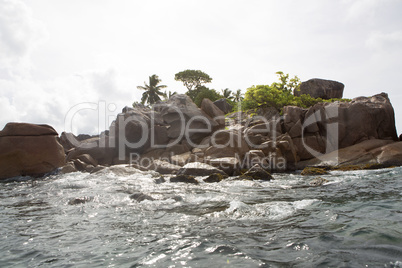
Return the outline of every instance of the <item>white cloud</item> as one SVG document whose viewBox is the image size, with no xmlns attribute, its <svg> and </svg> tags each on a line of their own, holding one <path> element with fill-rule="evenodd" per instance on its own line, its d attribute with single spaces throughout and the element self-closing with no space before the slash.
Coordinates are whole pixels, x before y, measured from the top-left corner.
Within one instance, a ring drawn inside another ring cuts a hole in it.
<svg viewBox="0 0 402 268">
<path fill-rule="evenodd" d="M 344 0 L 344 4 L 345 3 L 350 6 L 349 7 L 347 11 L 347 19 L 354 20 L 361 19 L 359 18 L 373 16 L 375 13 L 378 6 L 387 1 L 388 0 Z"/>
<path fill-rule="evenodd" d="M 16 75 L 22 75 L 27 73 L 31 67 L 31 63 L 29 59 L 29 55 L 36 45 L 44 40 L 47 34 L 43 24 L 33 18 L 29 9 L 21 1 L 0 0 L 0 78 L 8 78 L 13 77 Z"/>
<path fill-rule="evenodd" d="M 379 32 L 372 32 L 366 42 L 366 45 L 371 49 L 384 51 L 385 50 L 389 51 L 398 50 L 402 47 L 402 31 L 398 31 L 389 33 Z"/>
<path fill-rule="evenodd" d="M 142 92 L 136 89 L 153 74 L 158 74 L 169 91 L 185 92 L 185 88 L 180 82 L 174 81 L 174 74 L 185 69 L 199 69 L 209 74 L 214 80 L 208 86 L 219 90 L 227 87 L 232 90 L 245 89 L 254 84 L 269 84 L 276 80 L 275 72 L 280 70 L 305 80 L 316 77 L 338 80 L 346 85 L 345 96 L 372 95 L 386 90 L 395 103 L 402 101 L 398 94 L 401 50 L 400 31 L 401 19 L 399 13 L 402 3 L 398 0 L 351 0 L 333 1 L 311 0 L 299 2 L 287 0 L 191 1 L 180 0 L 164 1 L 89 1 L 62 1 L 44 0 L 40 1 L 18 0 L 12 1 L 0 0 L 0 100 L 1 108 L 0 127 L 9 121 L 17 120 L 36 123 L 47 123 L 53 125 L 59 132 L 64 130 L 64 119 L 72 107 L 78 104 L 106 101 L 105 105 L 114 104 L 118 110 L 107 114 L 117 113 L 123 107 L 141 99 Z M 76 133 L 97 133 L 97 111 L 88 110 L 74 116 L 74 129 Z"/>
</svg>

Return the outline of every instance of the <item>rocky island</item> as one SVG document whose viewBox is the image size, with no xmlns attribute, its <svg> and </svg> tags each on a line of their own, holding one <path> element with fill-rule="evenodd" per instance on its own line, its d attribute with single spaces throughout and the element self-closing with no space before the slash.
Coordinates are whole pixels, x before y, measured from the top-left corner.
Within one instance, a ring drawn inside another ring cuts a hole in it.
<svg viewBox="0 0 402 268">
<path fill-rule="evenodd" d="M 261 178 L 261 172 L 269 173 L 274 172 L 293 172 L 307 167 L 336 168 L 346 167 L 365 168 L 398 166 L 402 165 L 402 144 L 399 140 L 396 132 L 394 110 L 386 92 L 370 97 L 359 97 L 347 102 L 322 102 L 307 108 L 292 106 L 283 107 L 282 113 L 271 107 L 263 107 L 252 112 L 244 111 L 228 113 L 228 105 L 224 99 L 214 103 L 205 97 L 200 108 L 186 95 L 173 95 L 169 100 L 155 104 L 152 108 L 141 105 L 125 107 L 108 129 L 97 136 L 75 135 L 63 132 L 60 136 L 51 126 L 25 123 L 8 123 L 0 133 L 0 179 L 18 176 L 39 176 L 54 171 L 66 173 L 75 171 L 96 172 L 107 166 L 120 165 L 130 166 L 132 170 L 153 170 L 162 174 L 197 176 L 206 176 L 220 174 L 220 179 L 230 176 L 240 176 L 239 178 Z M 310 94 L 322 98 L 341 98 L 343 93 L 343 84 L 333 81 L 315 79 L 302 83 L 299 94 Z M 249 169 L 260 176 L 247 175 Z"/>
</svg>

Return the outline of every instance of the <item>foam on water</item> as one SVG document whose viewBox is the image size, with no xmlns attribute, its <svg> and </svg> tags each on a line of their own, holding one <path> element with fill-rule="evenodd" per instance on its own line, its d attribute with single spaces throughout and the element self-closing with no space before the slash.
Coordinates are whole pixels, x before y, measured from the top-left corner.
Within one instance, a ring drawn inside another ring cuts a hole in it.
<svg viewBox="0 0 402 268">
<path fill-rule="evenodd" d="M 274 174 L 275 180 L 270 182 L 252 181 L 225 181 L 209 184 L 197 178 L 201 184 L 170 183 L 168 176 L 165 183 L 154 183 L 161 176 L 153 172 L 127 172 L 115 166 L 94 174 L 78 173 L 50 176 L 41 180 L 17 180 L 0 184 L 0 267 L 35 267 L 39 266 L 56 267 L 103 267 L 107 266 L 130 267 L 259 267 L 317 267 L 361 267 L 367 265 L 386 267 L 401 267 L 402 245 L 401 220 L 402 168 L 367 171 L 333 172 L 322 177 L 330 181 L 322 186 L 312 187 L 308 183 L 316 177 L 293 174 Z M 138 201 L 129 197 L 136 193 L 143 194 L 151 198 Z"/>
<path fill-rule="evenodd" d="M 212 213 L 210 216 L 218 218 L 246 219 L 249 220 L 257 220 L 265 218 L 269 220 L 275 220 L 275 221 L 284 219 L 293 215 L 298 211 L 306 208 L 315 202 L 320 201 L 316 199 L 309 199 L 307 200 L 302 200 L 290 202 L 273 202 L 258 204 L 249 205 L 244 203 L 240 201 L 231 201 L 229 207 L 225 211 Z"/>
</svg>

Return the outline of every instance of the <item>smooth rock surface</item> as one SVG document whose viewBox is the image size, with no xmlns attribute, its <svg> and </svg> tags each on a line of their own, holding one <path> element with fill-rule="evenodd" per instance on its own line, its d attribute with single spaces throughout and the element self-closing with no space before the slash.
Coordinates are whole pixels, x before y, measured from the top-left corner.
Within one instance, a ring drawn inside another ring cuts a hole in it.
<svg viewBox="0 0 402 268">
<path fill-rule="evenodd" d="M 342 98 L 343 96 L 344 84 L 340 83 L 340 82 L 322 79 L 315 78 L 301 83 L 299 91 L 295 90 L 294 93 L 295 96 L 299 96 L 303 94 L 307 94 L 314 98 L 330 99 L 335 98 Z"/>
<path fill-rule="evenodd" d="M 51 172 L 56 169 L 65 165 L 65 156 L 64 149 L 58 141 L 58 134 L 52 127 L 45 125 L 37 125 L 25 123 L 8 123 L 0 133 L 0 179 L 18 176 L 39 176 Z"/>
<path fill-rule="evenodd" d="M 195 176 L 208 176 L 215 173 L 226 175 L 226 173 L 225 172 L 210 165 L 203 163 L 197 162 L 193 162 L 187 164 L 181 168 L 178 172 L 178 174 L 181 174 Z"/>
</svg>

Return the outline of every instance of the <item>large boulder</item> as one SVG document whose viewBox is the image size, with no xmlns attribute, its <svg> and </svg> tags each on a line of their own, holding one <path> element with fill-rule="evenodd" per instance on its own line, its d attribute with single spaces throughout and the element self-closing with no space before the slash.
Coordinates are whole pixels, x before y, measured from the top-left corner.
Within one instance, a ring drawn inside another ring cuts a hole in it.
<svg viewBox="0 0 402 268">
<path fill-rule="evenodd" d="M 340 83 L 341 82 L 314 78 L 316 79 L 311 79 L 305 82 L 302 82 L 298 91 L 297 88 L 294 92 L 294 96 L 299 96 L 303 94 L 307 94 L 314 98 L 330 99 L 333 98 L 342 98 L 343 96 L 344 84 Z"/>
<path fill-rule="evenodd" d="M 93 159 L 99 164 L 104 165 L 113 165 L 113 160 L 117 155 L 117 149 L 114 143 L 114 138 L 104 135 L 102 135 L 99 137 L 92 138 L 85 140 L 80 141 L 74 140 L 78 142 L 71 143 L 77 146 L 67 152 L 67 161 L 75 159 L 82 155 L 89 155 Z M 64 137 L 74 138 L 74 136 L 67 133 Z"/>
<path fill-rule="evenodd" d="M 225 126 L 225 113 L 216 106 L 210 99 L 204 98 L 201 104 L 201 110 L 206 113 L 206 114 L 212 118 L 218 123 L 221 128 L 224 128 Z"/>
<path fill-rule="evenodd" d="M 383 164 L 391 163 L 395 164 L 397 163 L 402 164 L 402 148 L 401 143 L 385 140 L 371 139 L 352 146 L 334 151 L 330 153 L 321 155 L 319 157 L 297 163 L 297 169 L 303 169 L 309 166 L 340 166 L 344 165 Z M 397 159 L 396 163 L 392 162 Z"/>
<path fill-rule="evenodd" d="M 207 164 L 198 162 L 193 162 L 187 164 L 180 169 L 177 174 L 180 175 L 202 176 L 208 176 L 212 174 L 218 173 L 219 174 L 226 175 L 226 173 L 219 169 Z"/>
<path fill-rule="evenodd" d="M 402 166 L 402 142 L 396 142 L 394 143 L 388 144 L 378 149 L 373 150 L 371 151 L 372 153 L 376 158 L 377 163 L 384 166 Z"/>
<path fill-rule="evenodd" d="M 273 179 L 272 175 L 262 168 L 260 165 L 257 164 L 255 165 L 242 175 L 239 178 L 239 179 L 244 180 L 258 180 L 269 181 L 273 180 Z"/>
<path fill-rule="evenodd" d="M 130 153 L 137 153 L 141 154 L 154 145 L 166 145 L 169 140 L 167 127 L 163 123 L 161 115 L 147 107 L 139 106 L 134 109 L 124 109 L 117 117 L 115 123 L 114 131 L 110 131 L 116 136 L 116 146 L 118 146 L 119 150 L 123 149 L 128 157 Z"/>
<path fill-rule="evenodd" d="M 203 156 L 207 159 L 222 158 L 229 157 L 233 157 L 243 159 L 244 155 L 249 151 L 249 147 L 242 133 L 237 131 L 223 130 L 219 130 L 212 135 L 210 141 L 208 149 L 207 148 Z"/>
<path fill-rule="evenodd" d="M 214 102 L 215 105 L 222 111 L 223 111 L 224 114 L 228 114 L 228 113 L 232 112 L 233 108 L 232 105 L 229 104 L 225 98 L 221 98 L 223 99 L 220 99 Z"/>
<path fill-rule="evenodd" d="M 297 153 L 301 160 L 306 160 L 314 158 L 318 154 L 323 154 L 354 145 L 366 140 L 374 139 L 398 141 L 395 125 L 395 121 L 394 110 L 386 93 L 382 93 L 371 97 L 362 97 L 356 98 L 349 102 L 320 103 L 315 105 L 307 110 L 294 107 L 284 107 L 284 128 L 288 133 L 297 149 Z"/>
<path fill-rule="evenodd" d="M 159 113 L 162 117 L 163 121 L 168 127 L 167 133 L 169 138 L 178 142 L 184 139 L 192 143 L 199 143 L 204 138 L 220 127 L 217 121 L 216 121 L 199 108 L 194 103 L 189 96 L 182 94 L 178 94 L 172 96 L 168 101 L 157 104 L 154 106 L 155 112 Z"/>
<path fill-rule="evenodd" d="M 18 176 L 39 176 L 50 172 L 65 165 L 65 155 L 63 146 L 58 141 L 58 133 L 51 127 L 47 125 L 39 125 L 24 123 L 8 123 L 0 133 L 0 179 Z"/>
<path fill-rule="evenodd" d="M 154 160 L 151 165 L 152 166 L 148 167 L 149 170 L 153 170 L 161 174 L 175 174 L 179 171 L 181 167 L 170 163 L 165 161 L 159 160 Z"/>
</svg>

